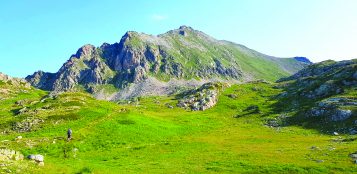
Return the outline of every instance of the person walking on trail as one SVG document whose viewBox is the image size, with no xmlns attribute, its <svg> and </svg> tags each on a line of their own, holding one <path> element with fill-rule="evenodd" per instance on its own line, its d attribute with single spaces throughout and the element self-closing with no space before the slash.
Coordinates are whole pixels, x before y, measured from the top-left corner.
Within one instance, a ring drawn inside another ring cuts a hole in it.
<svg viewBox="0 0 357 174">
<path fill-rule="evenodd" d="M 72 139 L 72 130 L 69 128 L 67 132 L 67 139 L 68 141 Z"/>
</svg>

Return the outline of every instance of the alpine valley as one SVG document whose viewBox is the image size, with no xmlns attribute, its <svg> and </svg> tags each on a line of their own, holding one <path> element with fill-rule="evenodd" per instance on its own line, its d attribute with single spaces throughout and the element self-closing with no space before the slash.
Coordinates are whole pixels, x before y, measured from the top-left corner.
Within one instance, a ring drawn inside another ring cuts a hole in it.
<svg viewBox="0 0 357 174">
<path fill-rule="evenodd" d="M 126 33 L 118 43 L 111 44 L 105 43 L 98 47 L 91 45 L 84 45 L 55 73 L 39 71 L 23 79 L 13 78 L 0 72 L 0 172 L 5 173 L 263 173 L 357 173 L 357 59 L 338 61 L 328 60 L 314 64 L 304 57 L 280 58 L 266 55 L 232 42 L 215 39 L 204 33 L 187 26 L 181 27 L 156 36 L 131 31 Z M 66 134 L 69 127 L 73 132 L 72 139 L 67 139 Z"/>
</svg>

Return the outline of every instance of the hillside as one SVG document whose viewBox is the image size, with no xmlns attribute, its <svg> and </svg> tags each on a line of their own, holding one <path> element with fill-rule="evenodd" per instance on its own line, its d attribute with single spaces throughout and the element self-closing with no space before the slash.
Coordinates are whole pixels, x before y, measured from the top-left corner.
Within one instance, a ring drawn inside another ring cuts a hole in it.
<svg viewBox="0 0 357 174">
<path fill-rule="evenodd" d="M 291 116 L 290 121 L 291 123 L 310 128 L 314 128 L 320 130 L 325 133 L 331 133 L 335 132 L 351 134 L 357 134 L 357 65 L 357 59 L 349 60 L 337 62 L 330 60 L 311 65 L 290 77 L 279 80 L 280 83 L 279 87 L 285 90 L 285 92 L 278 96 L 280 102 L 278 106 L 280 112 L 285 112 L 287 116 Z"/>
<path fill-rule="evenodd" d="M 354 102 L 356 96 L 355 89 L 355 60 L 344 62 L 334 62 L 330 61 L 312 65 L 287 78 L 276 84 L 259 81 L 242 84 L 230 85 L 219 83 L 210 83 L 193 90 L 185 90 L 177 95 L 140 97 L 132 100 L 123 100 L 117 103 L 97 100 L 87 93 L 75 92 L 66 92 L 59 94 L 53 94 L 32 88 L 23 89 L 23 85 L 15 85 L 1 81 L 1 89 L 10 89 L 17 92 L 0 100 L 1 107 L 0 142 L 1 147 L 0 158 L 5 167 L 0 170 L 6 172 L 29 173 L 197 173 L 354 173 L 357 169 L 353 156 L 356 151 L 357 137 L 352 132 L 342 131 L 341 126 L 346 125 L 349 131 L 355 118 L 355 104 L 336 106 L 342 110 L 351 110 L 351 116 L 344 120 L 331 121 L 331 115 L 311 116 L 302 117 L 301 113 L 309 112 L 321 101 L 344 97 L 349 102 Z M 214 106 L 202 111 L 195 111 L 195 105 L 186 108 L 181 106 L 193 100 L 193 103 L 208 96 L 215 98 Z M 29 160 L 18 158 L 18 154 L 25 156 L 32 154 L 40 154 L 44 156 L 44 164 L 36 163 Z M 327 93 L 320 93 L 321 86 L 326 83 L 336 85 L 342 92 L 331 90 Z M 66 140 L 66 132 L 69 127 L 73 130 L 73 138 L 70 142 Z M 313 118 L 326 118 L 323 123 Z M 12 150 L 16 151 L 16 155 L 7 155 Z M 332 131 L 338 131 L 338 137 Z"/>
<path fill-rule="evenodd" d="M 166 33 L 156 36 L 131 31 L 126 33 L 121 39 L 119 43 L 109 44 L 106 43 L 99 47 L 91 45 L 86 45 L 80 48 L 60 69 L 57 73 L 48 73 L 40 71 L 26 78 L 33 86 L 45 90 L 58 92 L 69 91 L 86 91 L 92 93 L 96 98 L 111 100 L 126 99 L 139 96 L 158 95 L 164 95 L 176 92 L 176 88 L 181 88 L 187 86 L 196 87 L 208 82 L 217 81 L 234 82 L 243 82 L 261 79 L 269 81 L 274 81 L 282 77 L 286 77 L 296 72 L 311 63 L 307 59 L 297 58 L 278 58 L 262 54 L 241 45 L 226 41 L 217 40 L 200 31 L 195 30 L 190 27 L 182 26 L 178 29 L 172 30 Z"/>
</svg>

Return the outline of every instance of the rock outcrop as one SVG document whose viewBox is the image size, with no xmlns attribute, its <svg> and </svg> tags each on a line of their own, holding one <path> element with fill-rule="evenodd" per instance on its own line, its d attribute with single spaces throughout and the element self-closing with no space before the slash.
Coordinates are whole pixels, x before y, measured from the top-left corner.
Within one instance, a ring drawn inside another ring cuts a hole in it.
<svg viewBox="0 0 357 174">
<path fill-rule="evenodd" d="M 0 161 L 7 161 L 14 160 L 18 161 L 19 160 L 23 160 L 24 158 L 24 156 L 19 152 L 14 150 L 6 149 L 2 148 L 4 149 L 0 149 Z"/>
<path fill-rule="evenodd" d="M 318 103 L 316 107 L 314 107 L 308 112 L 307 113 L 308 116 L 317 117 L 324 117 L 328 120 L 336 122 L 337 121 L 343 121 L 351 117 L 352 115 L 352 111 L 348 109 L 344 109 L 338 106 L 344 106 L 357 107 L 357 100 L 344 98 L 330 98 L 326 100 Z"/>
<path fill-rule="evenodd" d="M 196 89 L 187 91 L 177 96 L 180 98 L 180 99 L 177 105 L 179 107 L 192 110 L 193 111 L 201 110 L 205 110 L 210 108 L 214 106 L 218 101 L 218 95 L 221 90 L 228 85 L 220 83 L 207 83 Z"/>
<path fill-rule="evenodd" d="M 288 112 L 295 111 L 295 122 L 299 122 L 307 125 L 320 127 L 320 129 L 326 129 L 325 131 L 331 132 L 336 131 L 346 133 L 355 134 L 357 127 L 354 123 L 357 118 L 357 100 L 355 92 L 357 88 L 357 80 L 356 76 L 357 70 L 357 59 L 356 59 L 337 62 L 329 60 L 311 65 L 291 76 L 287 78 L 279 79 L 280 87 L 286 91 L 278 96 L 280 103 L 286 107 L 284 112 Z"/>
<path fill-rule="evenodd" d="M 20 78 L 14 78 L 0 72 L 0 82 L 10 85 L 17 87 L 21 87 L 29 89 L 31 86 L 32 85 L 25 80 Z"/>
</svg>

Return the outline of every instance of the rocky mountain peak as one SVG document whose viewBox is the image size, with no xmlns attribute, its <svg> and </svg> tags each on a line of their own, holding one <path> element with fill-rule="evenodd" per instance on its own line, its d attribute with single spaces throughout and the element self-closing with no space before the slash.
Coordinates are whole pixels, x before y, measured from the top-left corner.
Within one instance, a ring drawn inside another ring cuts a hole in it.
<svg viewBox="0 0 357 174">
<path fill-rule="evenodd" d="M 87 44 L 85 45 L 78 49 L 78 50 L 74 56 L 74 57 L 78 58 L 86 56 L 89 57 L 95 52 L 96 48 L 96 47 L 90 44 Z"/>
<path fill-rule="evenodd" d="M 183 25 L 179 27 L 179 31 L 180 30 L 193 31 L 193 28 L 189 26 Z"/>
<path fill-rule="evenodd" d="M 189 32 L 193 32 L 194 30 L 194 29 L 188 26 L 180 26 L 178 30 L 178 33 L 183 36 L 188 36 Z"/>
<path fill-rule="evenodd" d="M 139 35 L 139 33 L 134 31 L 127 31 L 122 37 L 121 41 L 125 41 L 126 39 L 130 39 L 138 35 Z"/>
<path fill-rule="evenodd" d="M 126 32 L 118 43 L 111 44 L 105 43 L 98 47 L 88 44 L 81 47 L 55 74 L 39 72 L 25 78 L 34 86 L 42 89 L 58 91 L 65 91 L 72 90 L 78 87 L 82 89 L 84 88 L 88 90 L 88 86 L 109 84 L 121 89 L 127 87 L 132 83 L 136 84 L 146 81 L 149 77 L 164 82 L 174 79 L 185 81 L 194 79 L 199 80 L 216 79 L 230 81 L 244 81 L 259 78 L 269 80 L 268 78 L 276 80 L 276 76 L 280 78 L 284 75 L 289 75 L 296 70 L 300 70 L 299 66 L 306 66 L 301 62 L 296 60 L 290 61 L 273 57 L 268 57 L 252 50 L 248 51 L 244 51 L 232 43 L 218 41 L 204 33 L 187 26 L 182 26 L 177 29 L 172 30 L 157 36 L 131 31 Z M 271 78 L 269 74 L 272 70 L 275 72 Z"/>
<path fill-rule="evenodd" d="M 191 34 L 201 34 L 203 33 L 199 31 L 194 29 L 191 27 L 183 25 L 184 26 L 181 26 L 177 29 L 171 30 L 164 34 L 162 35 L 178 35 L 183 36 L 185 37 L 190 35 Z"/>
</svg>

